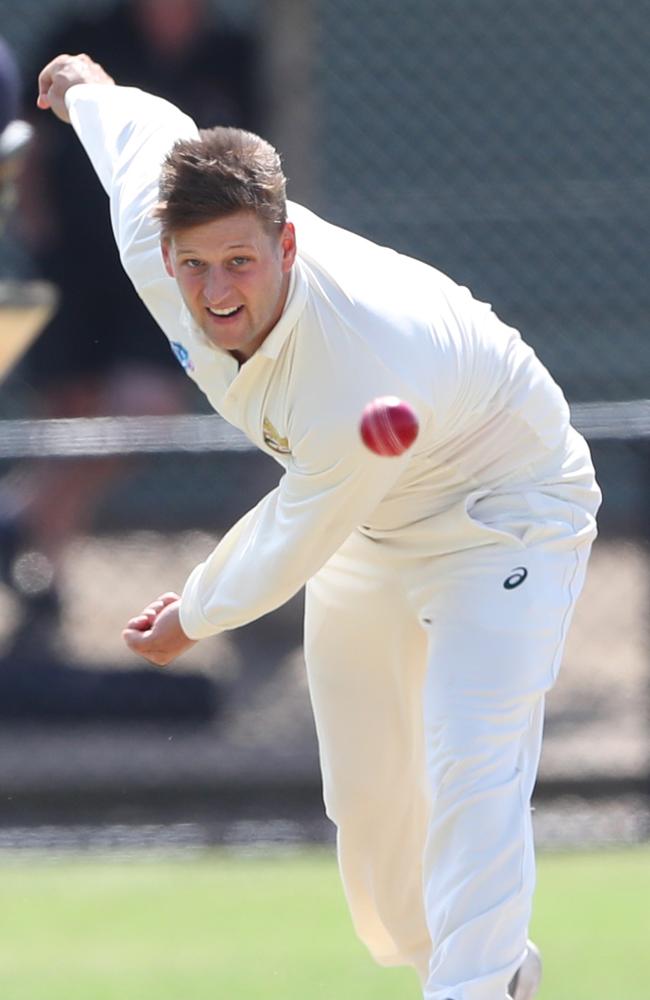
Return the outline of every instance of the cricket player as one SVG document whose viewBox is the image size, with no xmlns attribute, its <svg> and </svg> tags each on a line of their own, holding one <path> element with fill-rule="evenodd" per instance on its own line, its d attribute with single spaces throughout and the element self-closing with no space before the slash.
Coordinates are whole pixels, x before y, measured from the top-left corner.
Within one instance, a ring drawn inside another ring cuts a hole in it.
<svg viewBox="0 0 650 1000">
<path fill-rule="evenodd" d="M 61 55 L 41 71 L 38 104 L 71 122 L 109 195 L 115 236 L 124 266 L 184 368 L 218 411 L 284 468 L 278 486 L 242 518 L 192 572 L 181 595 L 164 594 L 127 623 L 126 644 L 152 662 L 165 665 L 200 639 L 249 622 L 277 607 L 306 585 L 305 660 L 318 735 L 327 812 L 338 828 L 338 856 L 343 885 L 357 932 L 380 964 L 410 964 L 419 973 L 425 1000 L 531 1000 L 539 986 L 539 959 L 526 940 L 534 885 L 534 855 L 529 804 L 538 768 L 545 694 L 555 681 L 571 616 L 584 576 L 600 498 L 586 442 L 571 427 L 565 397 L 528 346 L 485 305 L 436 269 L 333 226 L 285 199 L 285 183 L 276 151 L 257 136 L 223 127 L 202 132 L 171 104 L 138 90 L 119 87 L 89 57 Z M 414 408 L 420 436 L 402 456 L 382 459 L 362 446 L 357 425 L 366 403 L 383 395 L 397 396 Z"/>
</svg>

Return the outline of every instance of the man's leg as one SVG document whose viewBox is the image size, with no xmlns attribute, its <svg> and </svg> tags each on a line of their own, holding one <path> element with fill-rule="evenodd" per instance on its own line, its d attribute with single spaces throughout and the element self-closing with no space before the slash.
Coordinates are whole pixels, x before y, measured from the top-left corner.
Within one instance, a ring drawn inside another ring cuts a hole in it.
<svg viewBox="0 0 650 1000">
<path fill-rule="evenodd" d="M 428 814 L 422 720 L 422 690 L 426 661 L 426 635 L 412 609 L 407 607 L 396 572 L 372 562 L 373 543 L 355 534 L 308 586 L 306 612 L 306 656 L 309 684 L 319 741 L 327 813 L 338 827 L 338 858 L 344 888 L 357 933 L 380 964 L 409 964 L 415 967 L 423 981 L 427 975 L 431 947 L 423 908 L 422 865 Z"/>
<path fill-rule="evenodd" d="M 429 659 L 424 698 L 427 766 L 431 796 L 431 810 L 425 857 L 425 904 L 433 951 L 425 1000 L 502 1000 L 524 956 L 534 885 L 534 853 L 529 804 L 537 772 L 542 734 L 544 695 L 555 679 L 572 610 L 582 584 L 589 546 L 569 552 L 541 547 L 528 550 L 496 545 L 437 559 L 428 603 L 422 612 L 429 631 Z"/>
</svg>

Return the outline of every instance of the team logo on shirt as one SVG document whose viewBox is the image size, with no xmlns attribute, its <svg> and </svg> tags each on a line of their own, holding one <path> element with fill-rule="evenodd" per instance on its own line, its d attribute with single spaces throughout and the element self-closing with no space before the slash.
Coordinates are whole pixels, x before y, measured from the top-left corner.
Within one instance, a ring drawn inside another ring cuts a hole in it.
<svg viewBox="0 0 650 1000">
<path fill-rule="evenodd" d="M 267 417 L 265 417 L 263 423 L 263 438 L 266 445 L 275 452 L 286 455 L 291 453 L 287 437 L 282 437 Z"/>
<path fill-rule="evenodd" d="M 194 371 L 194 365 L 187 350 L 184 345 L 179 342 L 170 342 L 171 348 L 176 358 L 182 367 L 187 371 Z"/>
</svg>

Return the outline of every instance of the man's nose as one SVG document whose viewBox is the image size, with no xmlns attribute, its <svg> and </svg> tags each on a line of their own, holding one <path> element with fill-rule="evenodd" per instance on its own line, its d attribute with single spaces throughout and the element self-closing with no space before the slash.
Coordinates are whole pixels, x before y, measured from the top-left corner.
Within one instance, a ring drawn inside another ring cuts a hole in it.
<svg viewBox="0 0 650 1000">
<path fill-rule="evenodd" d="M 207 273 L 204 288 L 204 295 L 209 305 L 217 305 L 227 297 L 230 289 L 230 283 L 228 275 L 221 268 L 211 267 Z"/>
</svg>

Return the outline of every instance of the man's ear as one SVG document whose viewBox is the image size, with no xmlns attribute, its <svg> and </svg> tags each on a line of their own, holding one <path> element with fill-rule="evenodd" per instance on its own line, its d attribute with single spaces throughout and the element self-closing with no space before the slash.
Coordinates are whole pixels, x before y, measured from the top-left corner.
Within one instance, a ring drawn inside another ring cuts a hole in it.
<svg viewBox="0 0 650 1000">
<path fill-rule="evenodd" d="M 282 269 L 284 273 L 288 273 L 291 269 L 294 263 L 297 251 L 295 228 L 291 222 L 287 222 L 284 226 L 281 237 Z"/>
<path fill-rule="evenodd" d="M 166 272 L 171 278 L 175 278 L 175 271 L 171 253 L 171 247 L 170 238 L 166 236 L 161 238 L 161 251 Z"/>
</svg>

